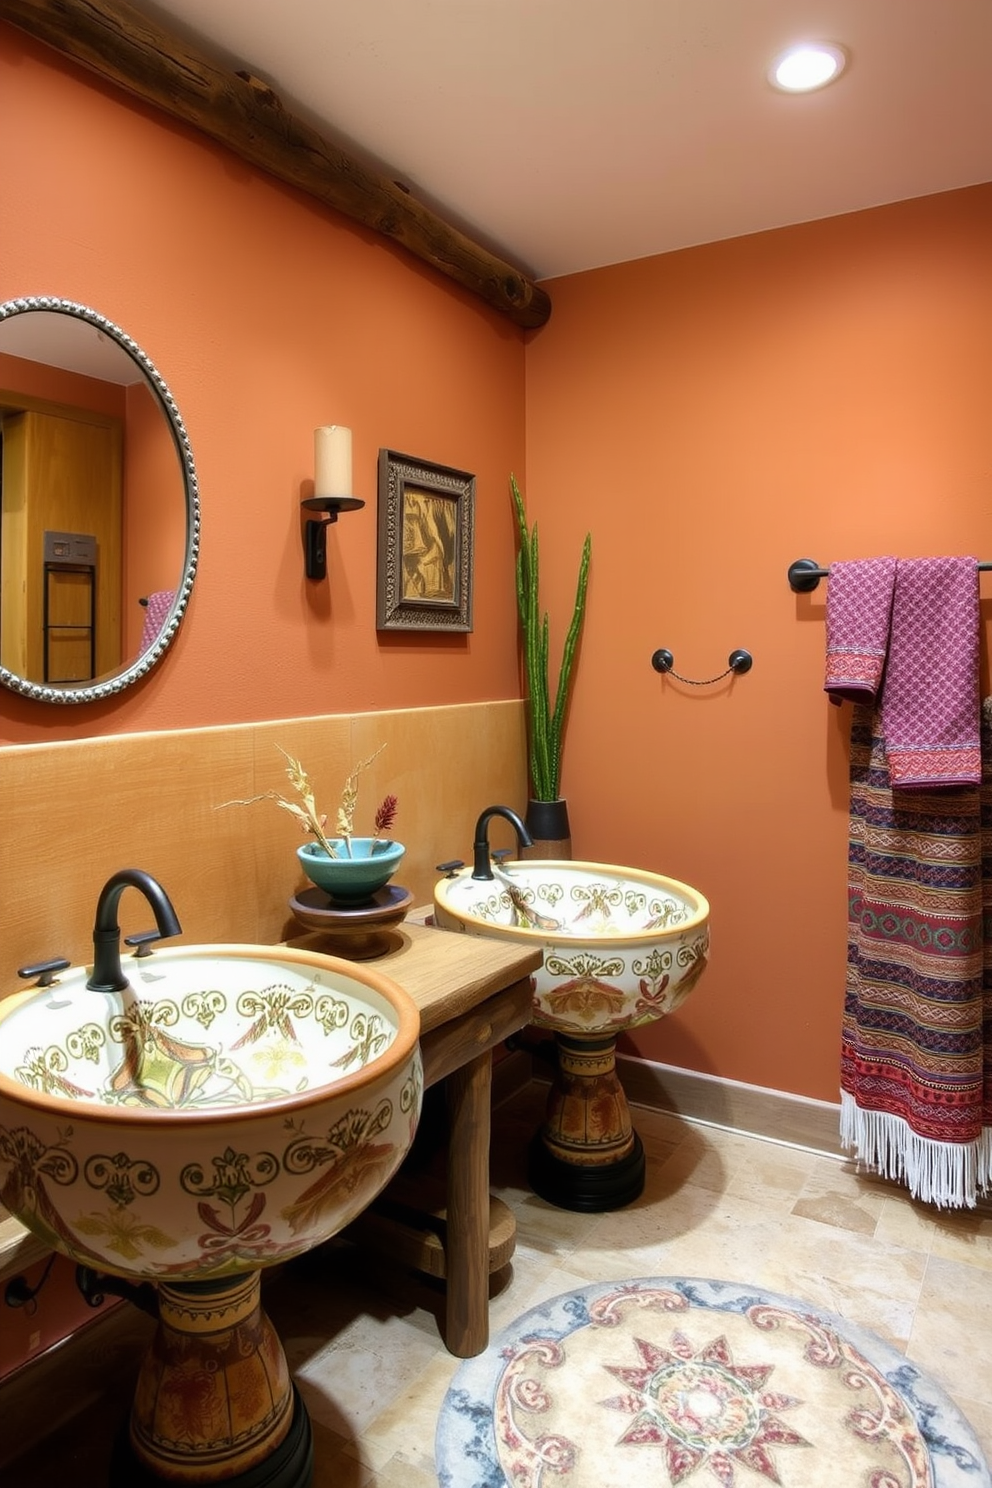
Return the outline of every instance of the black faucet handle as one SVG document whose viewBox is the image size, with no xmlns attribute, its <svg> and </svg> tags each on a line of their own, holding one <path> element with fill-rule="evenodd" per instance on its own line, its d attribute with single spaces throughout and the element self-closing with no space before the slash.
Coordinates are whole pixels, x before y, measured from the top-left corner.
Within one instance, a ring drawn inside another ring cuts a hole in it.
<svg viewBox="0 0 992 1488">
<path fill-rule="evenodd" d="M 163 939 L 162 932 L 156 929 L 124 937 L 124 941 L 127 946 L 136 948 L 136 957 L 148 957 L 151 953 L 151 947 L 154 943 Z"/>
<path fill-rule="evenodd" d="M 466 864 L 461 860 L 452 860 L 435 865 L 435 869 L 449 877 L 453 877 L 456 872 Z"/>
<path fill-rule="evenodd" d="M 41 988 L 47 987 L 52 985 L 58 973 L 70 968 L 71 963 L 68 959 L 60 958 L 55 958 L 47 961 L 19 968 L 17 973 L 19 977 L 28 980 L 38 977 L 37 986 Z"/>
</svg>

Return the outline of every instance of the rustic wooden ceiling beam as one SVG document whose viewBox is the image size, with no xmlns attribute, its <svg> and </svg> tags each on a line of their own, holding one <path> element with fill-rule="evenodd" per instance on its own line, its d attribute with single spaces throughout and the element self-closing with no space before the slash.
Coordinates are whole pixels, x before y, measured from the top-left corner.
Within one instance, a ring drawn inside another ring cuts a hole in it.
<svg viewBox="0 0 992 1488">
<path fill-rule="evenodd" d="M 395 242 L 523 327 L 535 328 L 548 321 L 552 304 L 547 293 L 517 270 L 435 215 L 402 187 L 364 166 L 286 110 L 270 87 L 248 73 L 228 71 L 159 23 L 121 0 L 0 0 L 0 17 L 137 98 L 197 128 L 254 165 Z"/>
</svg>

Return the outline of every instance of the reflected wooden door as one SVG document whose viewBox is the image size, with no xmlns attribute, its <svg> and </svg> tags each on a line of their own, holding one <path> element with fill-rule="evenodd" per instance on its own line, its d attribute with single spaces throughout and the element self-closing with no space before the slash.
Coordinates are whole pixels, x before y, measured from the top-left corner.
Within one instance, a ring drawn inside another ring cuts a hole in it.
<svg viewBox="0 0 992 1488">
<path fill-rule="evenodd" d="M 38 682 L 44 681 L 45 532 L 85 533 L 96 538 L 95 603 L 95 672 L 98 677 L 121 666 L 122 550 L 122 427 L 118 420 L 25 410 L 3 419 L 2 530 L 0 537 L 0 662 L 19 676 Z"/>
</svg>

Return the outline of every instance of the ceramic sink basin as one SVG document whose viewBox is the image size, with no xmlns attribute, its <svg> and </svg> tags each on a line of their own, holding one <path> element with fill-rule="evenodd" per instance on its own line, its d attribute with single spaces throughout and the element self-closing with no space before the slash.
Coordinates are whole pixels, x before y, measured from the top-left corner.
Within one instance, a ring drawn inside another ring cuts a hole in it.
<svg viewBox="0 0 992 1488">
<path fill-rule="evenodd" d="M 418 1011 L 410 996 L 377 970 L 301 950 L 244 945 L 162 947 L 125 963 L 129 987 L 114 993 L 86 989 L 86 967 L 67 971 L 52 983 L 0 1000 L 0 1201 L 43 1241 L 88 1267 L 135 1278 L 182 1282 L 226 1276 L 284 1261 L 334 1234 L 359 1214 L 392 1176 L 411 1145 L 423 1096 Z"/>
<path fill-rule="evenodd" d="M 474 879 L 469 867 L 437 883 L 434 892 L 435 920 L 442 928 L 540 946 L 544 953 L 543 968 L 536 974 L 533 1022 L 560 1032 L 583 1034 L 614 1033 L 652 1021 L 677 1009 L 698 981 L 707 962 L 709 905 L 701 894 L 683 883 L 647 871 L 591 862 L 544 860 L 507 861 L 491 880 Z"/>
</svg>

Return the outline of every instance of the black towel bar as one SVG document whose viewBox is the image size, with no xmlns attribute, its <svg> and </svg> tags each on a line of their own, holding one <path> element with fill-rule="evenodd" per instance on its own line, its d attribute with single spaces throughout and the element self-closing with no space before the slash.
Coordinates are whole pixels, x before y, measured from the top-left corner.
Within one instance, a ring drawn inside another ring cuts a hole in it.
<svg viewBox="0 0 992 1488">
<path fill-rule="evenodd" d="M 817 588 L 820 580 L 829 576 L 829 568 L 820 567 L 813 559 L 801 559 L 793 561 L 788 570 L 788 581 L 793 591 L 797 593 L 811 592 Z M 980 571 L 992 571 L 992 561 L 977 563 Z"/>
</svg>

